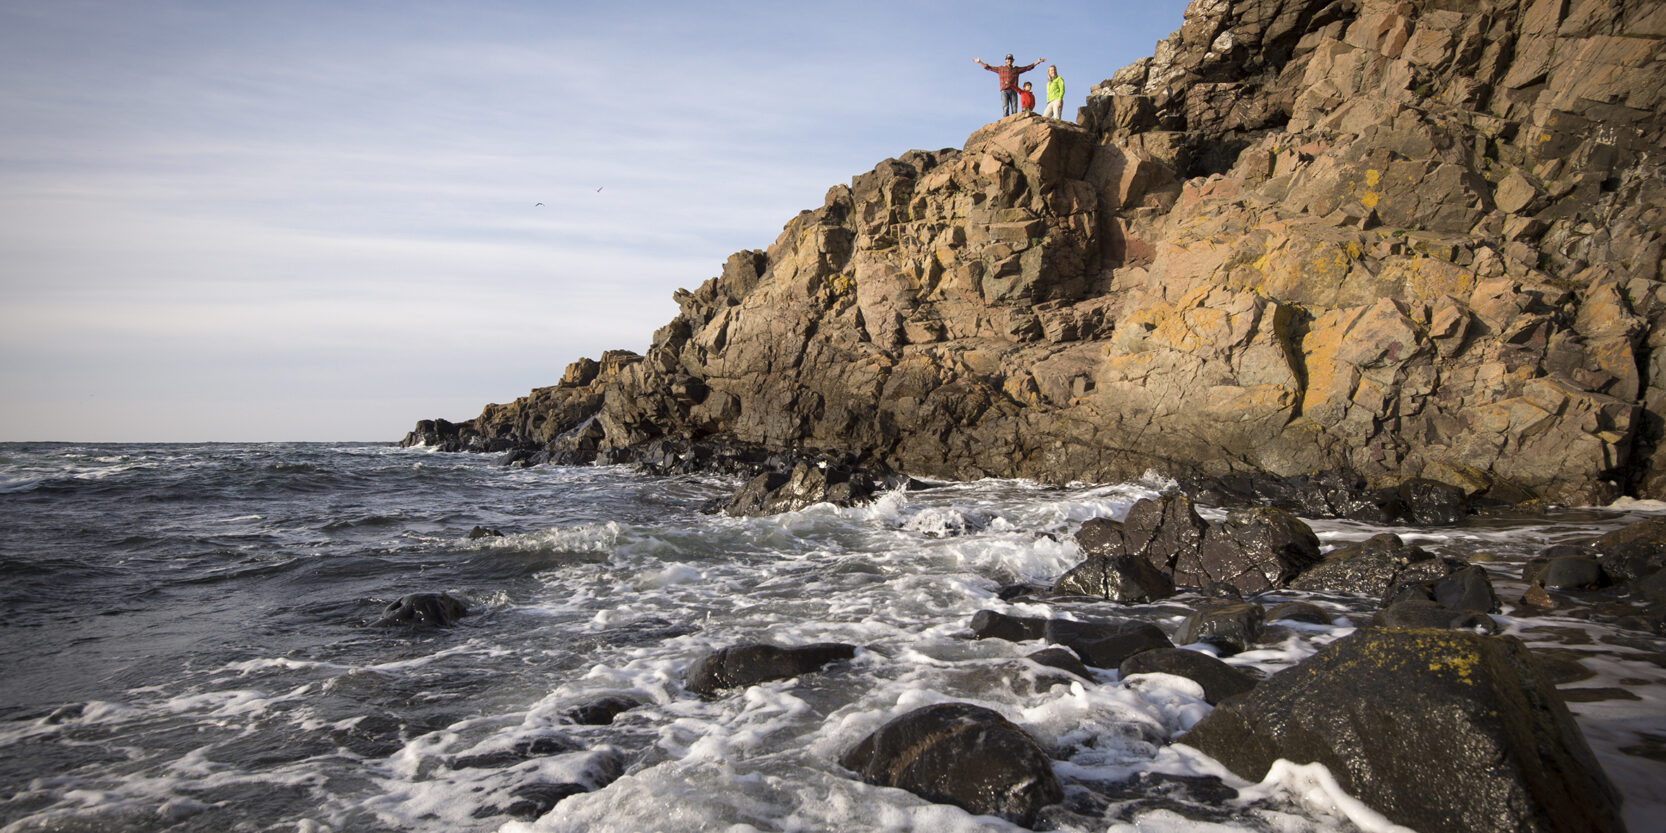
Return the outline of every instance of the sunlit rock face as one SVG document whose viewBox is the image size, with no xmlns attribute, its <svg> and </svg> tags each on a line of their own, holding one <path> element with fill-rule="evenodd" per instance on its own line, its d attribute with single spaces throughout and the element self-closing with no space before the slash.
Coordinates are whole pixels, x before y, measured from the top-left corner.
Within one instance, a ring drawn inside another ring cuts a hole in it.
<svg viewBox="0 0 1666 833">
<path fill-rule="evenodd" d="M 675 296 L 681 308 L 644 356 L 615 353 L 571 368 L 561 383 L 458 424 L 423 423 L 410 439 L 457 448 L 529 448 L 557 461 L 627 460 L 647 443 L 707 441 L 843 451 L 918 475 L 1110 481 L 1153 470 L 1176 475 L 1348 473 L 1377 488 L 1419 477 L 1506 499 L 1599 503 L 1624 492 L 1666 498 L 1666 379 L 1665 174 L 1661 161 L 1666 13 L 1659 3 L 1574 0 L 1199 2 L 1156 52 L 1097 86 L 1073 124 L 1020 114 L 983 127 L 959 149 L 909 152 L 830 190 L 823 205 L 794 217 L 769 249 L 734 254 L 717 277 Z"/>
</svg>

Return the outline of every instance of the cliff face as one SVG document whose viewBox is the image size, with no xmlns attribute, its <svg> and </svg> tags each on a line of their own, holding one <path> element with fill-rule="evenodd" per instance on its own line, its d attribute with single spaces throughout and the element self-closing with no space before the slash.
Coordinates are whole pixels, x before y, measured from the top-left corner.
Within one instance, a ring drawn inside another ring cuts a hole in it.
<svg viewBox="0 0 1666 833">
<path fill-rule="evenodd" d="M 557 461 L 620 460 L 652 440 L 718 438 L 777 448 L 843 449 L 920 476 L 1114 481 L 1154 469 L 1174 474 L 1353 472 L 1378 485 L 1420 475 L 1513 500 L 1532 494 L 1567 502 L 1605 501 L 1623 492 L 1666 498 L 1666 284 L 1666 173 L 1661 150 L 1666 118 L 1666 3 L 1634 0 L 1195 0 L 1182 27 L 1146 58 L 1097 86 L 1075 124 L 1014 115 L 972 134 L 963 149 L 908 153 L 829 191 L 824 206 L 793 218 L 769 250 L 732 255 L 720 276 L 676 296 L 681 311 L 642 357 L 616 353 L 574 364 L 562 382 L 460 424 L 422 422 L 406 442 L 544 449 Z"/>
</svg>

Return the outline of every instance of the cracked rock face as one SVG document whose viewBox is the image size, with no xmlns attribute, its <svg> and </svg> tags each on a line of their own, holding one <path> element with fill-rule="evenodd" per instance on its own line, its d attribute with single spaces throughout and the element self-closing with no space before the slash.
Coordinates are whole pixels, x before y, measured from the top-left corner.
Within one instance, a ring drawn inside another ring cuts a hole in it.
<svg viewBox="0 0 1666 833">
<path fill-rule="evenodd" d="M 465 423 L 423 422 L 408 441 L 468 448 L 533 448 L 558 461 L 623 460 L 647 442 L 714 437 L 771 448 L 835 449 L 924 477 L 1115 481 L 1154 471 L 1189 476 L 1346 472 L 1376 489 L 1423 477 L 1475 494 L 1600 504 L 1623 492 L 1666 498 L 1666 287 L 1666 169 L 1658 152 L 1666 125 L 1666 13 L 1654 2 L 1481 0 L 1461 11 L 1430 1 L 1193 2 L 1184 26 L 1144 59 L 1097 87 L 1074 124 L 1015 115 L 978 130 L 960 150 L 912 151 L 829 191 L 824 205 L 792 218 L 770 248 L 733 255 L 719 276 L 676 296 L 680 309 L 644 356 L 618 353 L 572 367 L 562 382 Z"/>
</svg>

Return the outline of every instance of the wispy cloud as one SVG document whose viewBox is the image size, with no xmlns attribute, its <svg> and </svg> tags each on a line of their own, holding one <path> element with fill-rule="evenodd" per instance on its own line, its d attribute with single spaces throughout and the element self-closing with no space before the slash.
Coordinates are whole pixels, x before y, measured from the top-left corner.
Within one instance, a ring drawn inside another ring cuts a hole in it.
<svg viewBox="0 0 1666 833">
<path fill-rule="evenodd" d="M 1074 1 L 1036 12 L 993 1 L 943 6 L 907 0 L 829 4 L 630 2 L 605 7 L 561 2 L 268 2 L 25 0 L 0 6 L 0 439 L 395 438 L 419 416 L 469 417 L 482 403 L 553 381 L 568 360 L 616 346 L 639 349 L 674 312 L 670 292 L 716 274 L 728 252 L 768 245 L 797 210 L 819 205 L 826 188 L 909 148 L 954 145 L 999 110 L 992 80 L 969 63 L 972 55 L 1032 51 L 1060 61 L 1079 94 L 1178 25 L 1183 1 L 1163 0 L 1105 18 L 1103 5 Z"/>
</svg>

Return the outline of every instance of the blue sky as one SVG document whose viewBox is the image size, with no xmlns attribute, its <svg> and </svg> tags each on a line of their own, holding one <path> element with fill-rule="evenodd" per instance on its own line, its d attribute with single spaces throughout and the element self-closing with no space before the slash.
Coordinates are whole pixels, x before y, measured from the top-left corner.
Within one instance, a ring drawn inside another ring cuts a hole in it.
<svg viewBox="0 0 1666 833">
<path fill-rule="evenodd" d="M 463 418 L 557 380 L 567 362 L 612 348 L 645 349 L 653 331 L 676 314 L 670 295 L 716 274 L 731 251 L 767 247 L 796 212 L 820 205 L 826 189 L 912 148 L 956 147 L 1000 111 L 994 78 L 971 61 L 1048 58 L 1070 85 L 1066 113 L 1072 116 L 1090 87 L 1141 56 L 1182 22 L 1182 0 L 1131 2 L 784 3 L 312 2 L 117 0 L 12 0 L 0 5 L 0 440 L 139 441 L 396 440 L 420 417 Z"/>
</svg>

